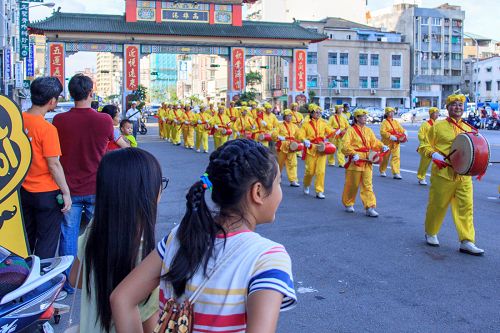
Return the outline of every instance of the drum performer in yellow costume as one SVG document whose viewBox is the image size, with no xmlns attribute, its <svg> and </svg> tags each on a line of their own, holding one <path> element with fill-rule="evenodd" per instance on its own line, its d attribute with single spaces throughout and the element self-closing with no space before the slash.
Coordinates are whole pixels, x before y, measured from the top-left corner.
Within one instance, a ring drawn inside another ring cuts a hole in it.
<svg viewBox="0 0 500 333">
<path fill-rule="evenodd" d="M 172 143 L 175 145 L 180 145 L 181 143 L 181 139 L 182 123 L 184 115 L 184 113 L 180 104 L 178 104 L 178 105 L 174 107 L 170 115 L 170 119 L 172 123 L 171 134 Z"/>
<path fill-rule="evenodd" d="M 430 120 L 423 122 L 418 132 L 419 146 L 417 151 L 418 151 L 421 157 L 419 166 L 417 174 L 417 178 L 420 185 L 427 185 L 426 176 L 427 171 L 429 166 L 431 162 L 431 158 L 427 157 L 422 150 L 421 147 L 424 146 L 427 141 L 427 135 L 429 131 L 438 119 L 439 115 L 439 109 L 435 107 L 431 107 L 429 110 L 429 114 Z"/>
<path fill-rule="evenodd" d="M 195 118 L 197 125 L 195 129 L 196 135 L 196 140 L 195 144 L 197 152 L 201 152 L 202 148 L 204 153 L 208 153 L 209 148 L 208 143 L 209 135 L 211 127 L 210 123 L 211 117 L 209 109 L 205 105 L 200 106 L 200 111 Z"/>
<path fill-rule="evenodd" d="M 281 172 L 285 165 L 290 186 L 295 187 L 299 187 L 297 172 L 297 156 L 296 151 L 290 151 L 290 144 L 294 141 L 296 144 L 295 136 L 299 129 L 297 125 L 292 122 L 293 115 L 291 109 L 287 109 L 283 111 L 284 121 L 278 125 L 277 130 L 273 133 L 273 138 L 278 141 L 277 147 L 278 157 L 278 162 Z"/>
<path fill-rule="evenodd" d="M 169 104 L 167 107 L 165 113 L 164 111 L 165 116 L 164 129 L 166 135 L 166 139 L 167 141 L 172 142 L 173 123 L 172 121 L 173 115 L 172 117 L 174 106 L 173 104 Z"/>
<path fill-rule="evenodd" d="M 449 115 L 447 119 L 436 123 L 430 130 L 428 134 L 428 141 L 421 149 L 425 155 L 434 161 L 431 172 L 429 196 L 425 222 L 425 236 L 427 244 L 431 246 L 439 246 L 438 234 L 450 203 L 453 218 L 457 231 L 460 244 L 459 250 L 464 253 L 479 256 L 484 254 L 484 250 L 479 248 L 475 244 L 475 232 L 473 220 L 473 186 L 471 176 L 458 175 L 451 167 L 439 167 L 447 164 L 445 157 L 450 154 L 451 147 L 457 135 L 461 133 L 475 131 L 461 119 L 464 112 L 464 104 L 466 99 L 464 95 L 451 95 L 447 98 L 446 105 Z"/>
<path fill-rule="evenodd" d="M 378 217 L 379 214 L 375 211 L 376 205 L 376 198 L 373 189 L 373 168 L 372 164 L 369 160 L 370 151 L 377 152 L 386 152 L 390 149 L 376 138 L 375 134 L 370 128 L 366 127 L 367 116 L 368 112 L 363 109 L 357 109 L 354 113 L 354 123 L 352 127 L 348 128 L 344 137 L 343 153 L 348 157 L 348 161 L 346 165 L 345 182 L 342 200 L 347 213 L 354 213 L 354 205 L 359 188 L 360 190 L 360 196 L 366 211 L 366 215 L 370 217 Z"/>
<path fill-rule="evenodd" d="M 264 107 L 258 107 L 254 110 L 256 110 L 257 117 L 255 118 L 255 122 L 256 126 L 253 134 L 254 136 L 254 140 L 262 144 L 267 147 L 269 147 L 269 142 L 265 138 L 272 138 L 273 127 L 273 123 L 267 123 L 269 120 L 273 122 L 273 119 L 266 116 Z M 262 136 L 265 139 L 261 139 Z"/>
<path fill-rule="evenodd" d="M 299 127 L 300 128 L 301 127 L 304 120 L 304 116 L 299 112 L 299 104 L 294 102 L 294 103 L 291 104 L 292 118 L 292 123 Z"/>
<path fill-rule="evenodd" d="M 335 133 L 331 141 L 337 148 L 336 153 L 339 167 L 343 167 L 345 163 L 345 157 L 342 152 L 343 142 L 343 137 L 350 126 L 346 118 L 342 116 L 342 105 L 335 105 L 335 114 L 331 116 L 327 124 L 333 129 Z M 335 155 L 333 154 L 328 157 L 328 163 L 331 167 L 335 165 Z"/>
<path fill-rule="evenodd" d="M 213 130 L 212 129 L 214 140 L 214 145 L 215 149 L 216 149 L 223 145 L 229 138 L 228 134 L 228 130 L 232 132 L 231 126 L 231 122 L 229 118 L 225 113 L 225 109 L 224 105 L 219 105 L 218 111 L 216 115 L 211 119 L 210 124 L 212 126 Z"/>
<path fill-rule="evenodd" d="M 159 138 L 163 140 L 166 139 L 165 123 L 166 103 L 162 103 L 161 107 L 158 110 L 157 116 L 158 118 Z"/>
<path fill-rule="evenodd" d="M 248 115 L 248 106 L 242 106 L 240 111 L 240 115 L 237 120 L 233 124 L 233 130 L 237 138 L 248 139 L 252 139 L 252 131 L 256 128 L 255 121 L 252 117 Z"/>
<path fill-rule="evenodd" d="M 304 194 L 308 195 L 311 192 L 309 188 L 312 182 L 313 177 L 315 177 L 315 184 L 316 198 L 321 199 L 325 199 L 324 190 L 324 181 L 327 155 L 320 153 L 317 149 L 318 144 L 326 142 L 334 133 L 325 121 L 321 120 L 321 109 L 316 105 L 311 103 L 309 106 L 309 121 L 305 122 L 297 133 L 296 138 L 297 140 L 302 141 L 307 149 L 305 159 L 305 172 L 303 182 L 304 190 Z"/>
<path fill-rule="evenodd" d="M 185 105 L 185 110 L 182 119 L 182 130 L 184 143 L 184 147 L 188 149 L 194 149 L 194 136 L 195 128 L 197 123 L 195 118 L 196 118 L 195 114 L 191 110 L 191 105 Z"/>
<path fill-rule="evenodd" d="M 400 142 L 405 138 L 407 138 L 407 133 L 401 125 L 394 119 L 395 109 L 391 107 L 385 107 L 385 113 L 386 119 L 383 120 L 380 127 L 380 131 L 382 142 L 390 148 L 390 153 L 386 154 L 380 164 L 379 170 L 381 177 L 387 177 L 386 172 L 390 157 L 391 162 L 391 168 L 394 179 L 402 180 L 400 172 Z"/>
</svg>

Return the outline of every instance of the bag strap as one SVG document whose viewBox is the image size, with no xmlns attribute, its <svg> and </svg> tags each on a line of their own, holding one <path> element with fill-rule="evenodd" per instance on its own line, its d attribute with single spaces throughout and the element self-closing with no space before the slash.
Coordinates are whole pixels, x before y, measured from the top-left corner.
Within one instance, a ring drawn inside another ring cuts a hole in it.
<svg viewBox="0 0 500 333">
<path fill-rule="evenodd" d="M 72 298 L 71 306 L 69 315 L 67 328 L 69 328 L 73 323 L 73 317 L 75 305 L 76 298 L 77 292 L 76 290 L 75 291 Z M 81 276 L 83 264 L 83 257 L 82 260 L 79 260 L 79 265 L 78 269 L 76 282 L 75 289 L 77 289 L 78 289 L 79 284 Z"/>
<path fill-rule="evenodd" d="M 234 245 L 226 251 L 223 256 L 216 264 L 200 285 L 194 292 L 189 299 L 189 303 L 193 304 L 197 301 L 199 297 L 206 287 L 211 278 L 224 266 L 239 249 L 253 241 L 249 236 L 248 238 Z"/>
</svg>

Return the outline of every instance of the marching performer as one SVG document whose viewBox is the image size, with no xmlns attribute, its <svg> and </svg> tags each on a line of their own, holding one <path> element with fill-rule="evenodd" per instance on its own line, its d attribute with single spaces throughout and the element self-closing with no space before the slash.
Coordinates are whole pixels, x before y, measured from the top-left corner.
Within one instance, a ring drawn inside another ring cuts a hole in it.
<svg viewBox="0 0 500 333">
<path fill-rule="evenodd" d="M 240 110 L 234 105 L 236 104 L 234 100 L 230 102 L 230 106 L 227 110 L 227 115 L 230 119 L 233 127 L 235 123 L 240 116 Z M 233 133 L 233 138 L 236 139 L 237 137 L 236 132 Z"/>
<path fill-rule="evenodd" d="M 432 168 L 430 181 L 429 200 L 427 208 L 425 224 L 425 235 L 427 244 L 431 246 L 439 246 L 438 234 L 450 203 L 453 218 L 457 231 L 460 244 L 460 252 L 478 256 L 483 255 L 485 251 L 475 246 L 475 232 L 473 220 L 473 186 L 471 177 L 458 175 L 451 166 L 447 166 L 446 158 L 450 153 L 452 144 L 458 134 L 466 132 L 477 131 L 461 119 L 464 112 L 464 104 L 466 99 L 464 95 L 450 95 L 445 102 L 449 115 L 447 119 L 436 123 L 429 131 L 427 143 L 421 148 L 424 154 L 434 161 Z"/>
<path fill-rule="evenodd" d="M 195 118 L 195 114 L 191 111 L 191 106 L 189 105 L 185 105 L 185 111 L 182 117 L 182 128 L 184 144 L 184 147 L 188 149 L 193 149 L 194 147 L 194 137 L 195 127 L 197 123 Z"/>
<path fill-rule="evenodd" d="M 299 127 L 299 128 L 301 127 L 304 120 L 304 119 L 303 115 L 299 112 L 299 104 L 294 102 L 294 103 L 291 104 L 292 118 L 292 123 Z"/>
<path fill-rule="evenodd" d="M 311 192 L 309 188 L 312 182 L 312 178 L 315 177 L 315 184 L 316 198 L 320 199 L 324 199 L 324 181 L 326 166 L 326 154 L 318 151 L 318 145 L 323 144 L 324 145 L 327 139 L 334 134 L 333 130 L 329 128 L 328 124 L 320 119 L 321 117 L 321 109 L 316 105 L 311 103 L 309 106 L 309 121 L 305 122 L 298 132 L 297 131 L 296 139 L 303 142 L 307 149 L 304 156 L 301 158 L 305 159 L 305 172 L 303 182 L 304 190 L 304 194 L 308 195 Z"/>
<path fill-rule="evenodd" d="M 226 142 L 227 142 L 228 138 L 232 133 L 231 122 L 229 118 L 225 113 L 225 109 L 224 105 L 219 105 L 218 112 L 215 116 L 211 118 L 210 123 L 212 130 L 214 139 L 214 143 L 215 149 L 219 148 L 221 146 Z"/>
<path fill-rule="evenodd" d="M 284 166 L 286 166 L 287 175 L 291 187 L 299 187 L 297 172 L 297 157 L 296 150 L 292 151 L 290 146 L 293 141 L 296 144 L 295 136 L 299 129 L 292 121 L 293 115 L 291 109 L 285 109 L 283 113 L 284 121 L 280 123 L 273 135 L 273 139 L 278 140 L 277 146 L 278 156 L 278 163 L 280 168 L 280 172 L 282 171 Z"/>
<path fill-rule="evenodd" d="M 385 107 L 385 113 L 386 119 L 383 120 L 380 127 L 380 133 L 382 138 L 382 142 L 390 148 L 390 153 L 386 154 L 379 166 L 380 176 L 385 177 L 387 176 L 386 172 L 390 157 L 391 161 L 391 168 L 394 179 L 402 180 L 400 172 L 400 142 L 406 142 L 407 138 L 407 133 L 401 125 L 394 119 L 395 109 L 391 107 Z"/>
<path fill-rule="evenodd" d="M 166 140 L 166 114 L 167 108 L 166 103 L 162 103 L 160 108 L 159 108 L 157 116 L 158 118 L 159 135 L 161 140 Z"/>
<path fill-rule="evenodd" d="M 208 153 L 209 148 L 208 143 L 210 128 L 210 122 L 211 118 L 209 109 L 205 106 L 201 105 L 200 107 L 200 111 L 195 117 L 197 125 L 195 129 L 196 133 L 196 151 L 200 153 L 203 148 L 204 153 Z"/>
<path fill-rule="evenodd" d="M 346 118 L 342 116 L 342 105 L 335 105 L 335 114 L 331 116 L 327 124 L 334 130 L 335 134 L 330 140 L 337 148 L 336 153 L 339 167 L 343 167 L 345 163 L 345 157 L 342 151 L 343 141 L 343 137 L 350 126 Z M 328 163 L 331 167 L 335 165 L 335 155 L 333 154 L 328 157 Z"/>
<path fill-rule="evenodd" d="M 180 145 L 181 143 L 181 134 L 182 124 L 183 112 L 179 103 L 178 105 L 174 106 L 174 107 L 171 113 L 170 118 L 172 124 L 171 131 L 171 135 L 172 143 L 175 145 Z"/>
<path fill-rule="evenodd" d="M 172 142 L 173 122 L 172 120 L 173 116 L 173 112 L 174 106 L 173 104 L 169 104 L 164 114 L 165 114 L 165 120 L 164 125 L 166 136 L 166 140 L 170 142 Z"/>
<path fill-rule="evenodd" d="M 241 111 L 240 117 L 235 121 L 233 125 L 233 129 L 237 138 L 248 139 L 252 139 L 252 131 L 256 128 L 254 119 L 248 115 L 248 106 L 242 106 L 240 111 Z"/>
<path fill-rule="evenodd" d="M 351 118 L 352 118 L 351 112 L 348 110 L 350 110 L 349 105 L 348 103 L 344 103 L 343 106 L 343 111 L 342 113 L 344 117 L 345 117 L 349 124 L 353 123 L 352 122 Z"/>
<path fill-rule="evenodd" d="M 256 107 L 257 116 L 255 121 L 256 123 L 256 127 L 253 134 L 255 140 L 263 144 L 264 146 L 269 147 L 269 143 L 272 139 L 273 123 L 268 123 L 268 121 L 273 122 L 273 119 L 266 116 L 263 107 Z"/>
<path fill-rule="evenodd" d="M 376 205 L 376 198 L 374 193 L 372 180 L 373 176 L 373 167 L 369 158 L 371 150 L 375 154 L 387 152 L 389 148 L 376 138 L 375 134 L 370 128 L 366 127 L 367 116 L 368 112 L 362 109 L 357 109 L 354 113 L 354 123 L 352 127 L 348 128 L 344 137 L 343 148 L 343 152 L 349 159 L 346 165 L 345 182 L 342 199 L 346 212 L 353 213 L 356 197 L 359 189 L 362 202 L 366 211 L 366 215 L 370 217 L 377 217 L 380 215 L 375 211 Z"/>
<path fill-rule="evenodd" d="M 417 175 L 418 181 L 420 185 L 427 185 L 426 176 L 427 171 L 429 166 L 432 160 L 426 156 L 421 148 L 424 146 L 427 141 L 427 135 L 429 131 L 437 120 L 439 116 L 439 109 L 435 107 L 431 107 L 429 110 L 429 114 L 430 118 L 427 122 L 423 122 L 418 132 L 419 146 L 417 150 L 421 157 Z"/>
</svg>

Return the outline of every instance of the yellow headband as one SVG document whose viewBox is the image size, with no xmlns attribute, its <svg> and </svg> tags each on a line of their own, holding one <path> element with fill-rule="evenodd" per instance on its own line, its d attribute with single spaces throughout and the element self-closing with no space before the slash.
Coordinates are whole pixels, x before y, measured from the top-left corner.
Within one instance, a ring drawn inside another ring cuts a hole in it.
<svg viewBox="0 0 500 333">
<path fill-rule="evenodd" d="M 292 115 L 292 111 L 289 109 L 285 109 L 283 113 L 284 116 Z"/>
<path fill-rule="evenodd" d="M 385 113 L 386 114 L 390 112 L 395 112 L 395 109 L 391 107 L 386 107 L 384 111 Z"/>
<path fill-rule="evenodd" d="M 433 115 L 432 114 L 437 112 L 438 113 L 439 113 L 439 109 L 436 107 L 431 107 L 429 110 L 429 115 Z"/>
<path fill-rule="evenodd" d="M 354 112 L 354 117 L 362 116 L 363 115 L 367 115 L 368 113 L 368 111 L 364 109 L 356 109 Z"/>
<path fill-rule="evenodd" d="M 319 106 L 313 103 L 311 103 L 310 105 L 309 103 L 308 110 L 310 112 L 317 111 L 319 108 Z"/>
<path fill-rule="evenodd" d="M 466 97 L 462 94 L 458 94 L 456 95 L 451 95 L 447 97 L 446 104 L 447 106 L 452 103 L 457 102 L 465 103 L 466 99 Z"/>
</svg>

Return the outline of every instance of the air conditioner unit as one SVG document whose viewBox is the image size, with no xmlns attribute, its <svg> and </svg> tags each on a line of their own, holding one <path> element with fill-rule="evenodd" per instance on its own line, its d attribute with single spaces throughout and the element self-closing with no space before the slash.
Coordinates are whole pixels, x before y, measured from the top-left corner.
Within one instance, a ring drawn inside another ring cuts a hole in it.
<svg viewBox="0 0 500 333">
<path fill-rule="evenodd" d="M 376 94 L 376 90 L 375 89 L 371 89 L 370 91 L 371 95 L 375 95 Z"/>
<path fill-rule="evenodd" d="M 340 89 L 334 89 L 334 93 L 336 94 L 340 94 Z"/>
</svg>

